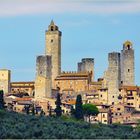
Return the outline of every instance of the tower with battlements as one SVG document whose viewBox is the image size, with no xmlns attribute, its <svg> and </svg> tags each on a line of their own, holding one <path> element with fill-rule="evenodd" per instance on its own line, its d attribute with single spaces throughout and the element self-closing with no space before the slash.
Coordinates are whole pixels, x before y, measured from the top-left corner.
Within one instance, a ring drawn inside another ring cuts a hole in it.
<svg viewBox="0 0 140 140">
<path fill-rule="evenodd" d="M 52 87 L 54 87 L 54 80 L 61 72 L 61 35 L 62 35 L 61 31 L 59 31 L 58 25 L 57 27 L 53 21 L 52 20 L 49 26 L 48 25 L 48 30 L 46 32 L 46 40 L 45 55 L 50 55 L 52 58 Z"/>
<path fill-rule="evenodd" d="M 51 72 L 52 68 L 51 61 L 51 56 L 46 56 L 46 55 L 44 56 L 40 55 L 42 56 L 38 56 L 36 60 L 36 72 L 35 87 L 35 96 L 36 100 L 38 98 L 51 98 L 51 88 L 52 90 L 51 83 Z"/>
<path fill-rule="evenodd" d="M 121 52 L 121 81 L 122 85 L 127 85 L 131 86 L 135 84 L 134 82 L 135 80 L 134 65 L 134 50 L 132 46 L 132 43 L 130 41 L 126 41 L 123 45 L 123 50 Z"/>
</svg>

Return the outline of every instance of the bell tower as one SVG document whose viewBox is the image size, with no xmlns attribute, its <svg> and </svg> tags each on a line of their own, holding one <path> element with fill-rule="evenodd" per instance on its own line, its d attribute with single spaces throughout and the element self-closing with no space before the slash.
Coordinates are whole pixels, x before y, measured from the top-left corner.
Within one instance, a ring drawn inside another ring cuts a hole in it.
<svg viewBox="0 0 140 140">
<path fill-rule="evenodd" d="M 123 50 L 121 52 L 121 83 L 124 85 L 134 85 L 135 83 L 134 84 L 135 79 L 134 64 L 134 50 L 132 46 L 132 43 L 130 41 L 126 41 L 123 45 Z"/>
<path fill-rule="evenodd" d="M 48 55 L 52 57 L 52 87 L 55 87 L 54 83 L 54 79 L 61 73 L 61 34 L 62 36 L 61 30 L 60 32 L 58 26 L 56 26 L 54 22 L 53 23 L 53 19 L 48 27 L 48 30 L 46 32 L 46 36 L 45 34 L 46 40 L 45 38 L 46 44 L 45 51 L 45 55 Z"/>
</svg>

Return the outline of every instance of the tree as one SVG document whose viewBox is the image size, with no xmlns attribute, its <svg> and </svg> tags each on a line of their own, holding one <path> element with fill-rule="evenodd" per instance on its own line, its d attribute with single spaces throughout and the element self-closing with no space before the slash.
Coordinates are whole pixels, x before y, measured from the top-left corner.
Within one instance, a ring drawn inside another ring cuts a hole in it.
<svg viewBox="0 0 140 140">
<path fill-rule="evenodd" d="M 40 114 L 41 117 L 45 115 L 45 113 L 42 108 Z"/>
<path fill-rule="evenodd" d="M 0 89 L 0 109 L 4 109 L 4 103 L 5 105 L 3 95 L 4 94 L 2 89 L 1 91 Z"/>
<path fill-rule="evenodd" d="M 84 118 L 83 113 L 82 102 L 82 98 L 80 94 L 78 95 L 77 96 L 75 108 L 75 112 L 74 115 L 75 113 L 75 118 L 79 120 L 82 120 Z"/>
<path fill-rule="evenodd" d="M 83 112 L 85 116 L 89 118 L 89 124 L 90 122 L 90 117 L 93 116 L 97 116 L 99 112 L 98 108 L 94 105 L 92 104 L 85 104 L 81 107 L 83 107 Z"/>
<path fill-rule="evenodd" d="M 25 105 L 25 108 L 24 106 L 26 114 L 29 114 L 30 108 L 30 106 L 29 105 Z"/>
<path fill-rule="evenodd" d="M 32 108 L 32 115 L 35 115 L 35 108 L 33 103 Z"/>
<path fill-rule="evenodd" d="M 70 111 L 71 117 L 74 117 L 75 115 L 75 108 L 74 110 L 73 106 L 71 106 L 71 110 Z"/>
<path fill-rule="evenodd" d="M 49 110 L 49 115 L 51 118 L 52 114 L 52 107 L 50 105 Z"/>
<path fill-rule="evenodd" d="M 60 117 L 62 114 L 61 103 L 62 105 L 60 97 L 60 93 L 58 93 L 57 96 L 56 103 L 55 101 L 56 106 L 55 111 L 57 117 Z"/>
</svg>

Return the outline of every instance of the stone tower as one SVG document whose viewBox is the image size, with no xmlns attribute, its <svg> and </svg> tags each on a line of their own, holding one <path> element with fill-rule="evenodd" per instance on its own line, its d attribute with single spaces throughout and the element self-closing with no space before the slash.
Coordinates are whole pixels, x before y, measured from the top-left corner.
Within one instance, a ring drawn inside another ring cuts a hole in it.
<svg viewBox="0 0 140 140">
<path fill-rule="evenodd" d="M 134 67 L 134 51 L 132 45 L 133 44 L 129 41 L 126 41 L 123 45 L 123 50 L 121 52 L 121 83 L 124 85 L 132 85 L 136 84 L 133 82 L 135 81 L 134 78 L 135 80 Z"/>
<path fill-rule="evenodd" d="M 62 36 L 61 30 L 60 32 L 58 26 L 55 25 L 53 21 L 52 20 L 49 26 L 48 25 L 48 30 L 46 32 L 46 46 L 45 50 L 46 48 L 45 53 L 46 55 L 50 55 L 52 58 L 52 87 L 55 87 L 54 83 L 54 79 L 61 73 L 61 34 Z"/>
<path fill-rule="evenodd" d="M 118 91 L 120 84 L 121 79 L 121 75 L 119 74 L 121 74 L 120 59 L 120 53 L 116 52 L 111 52 L 113 53 L 109 53 L 108 57 L 109 65 L 108 70 L 105 72 L 104 79 L 106 83 L 105 88 L 108 88 L 108 102 L 110 105 L 116 103 L 117 103 L 118 99 Z"/>
<path fill-rule="evenodd" d="M 1 69 L 0 72 L 0 90 L 3 90 L 5 94 L 6 93 L 9 93 L 10 92 L 10 88 L 11 76 L 11 71 L 6 69 Z"/>
<path fill-rule="evenodd" d="M 36 72 L 35 87 L 35 96 L 36 100 L 38 98 L 50 98 L 51 96 L 51 67 L 52 69 L 51 64 L 51 56 L 38 56 L 36 60 Z"/>
<path fill-rule="evenodd" d="M 94 59 L 92 58 L 84 58 L 81 60 L 82 61 L 78 63 L 78 72 L 86 72 L 84 71 L 88 72 L 92 72 L 92 81 L 94 81 Z"/>
</svg>

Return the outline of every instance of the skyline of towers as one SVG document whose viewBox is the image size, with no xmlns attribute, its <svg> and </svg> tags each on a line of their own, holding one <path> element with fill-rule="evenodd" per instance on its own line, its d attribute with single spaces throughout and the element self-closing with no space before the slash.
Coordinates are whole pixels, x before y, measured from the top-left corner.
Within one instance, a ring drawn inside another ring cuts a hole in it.
<svg viewBox="0 0 140 140">
<path fill-rule="evenodd" d="M 125 86 L 134 86 L 135 84 L 134 77 L 135 79 L 134 64 L 134 51 L 132 47 L 132 43 L 130 41 L 126 41 L 123 45 L 123 50 L 121 50 L 121 53 L 117 52 L 113 52 L 108 54 L 108 61 L 109 63 L 107 71 L 105 71 L 104 76 L 104 81 L 103 86 L 108 89 L 109 98 L 108 99 L 110 104 L 117 103 L 117 99 L 119 91 L 119 89 L 122 85 Z"/>
</svg>

